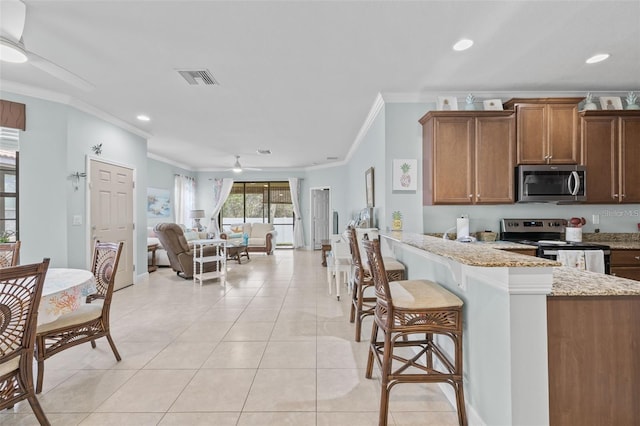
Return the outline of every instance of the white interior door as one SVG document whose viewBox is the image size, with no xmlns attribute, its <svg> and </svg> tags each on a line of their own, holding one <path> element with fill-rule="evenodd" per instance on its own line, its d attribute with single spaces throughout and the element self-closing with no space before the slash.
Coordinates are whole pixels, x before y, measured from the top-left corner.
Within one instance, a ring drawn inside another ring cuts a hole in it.
<svg viewBox="0 0 640 426">
<path fill-rule="evenodd" d="M 97 240 L 108 242 L 124 242 L 116 276 L 115 289 L 118 289 L 133 284 L 134 279 L 133 256 L 134 258 L 133 237 L 133 170 L 128 168 L 91 159 L 90 164 L 90 228 L 92 244 Z"/>
<path fill-rule="evenodd" d="M 314 249 L 321 249 L 321 240 L 329 239 L 330 231 L 330 191 L 327 187 L 322 189 L 312 189 L 311 199 L 312 203 L 311 209 L 312 213 L 312 240 Z"/>
</svg>

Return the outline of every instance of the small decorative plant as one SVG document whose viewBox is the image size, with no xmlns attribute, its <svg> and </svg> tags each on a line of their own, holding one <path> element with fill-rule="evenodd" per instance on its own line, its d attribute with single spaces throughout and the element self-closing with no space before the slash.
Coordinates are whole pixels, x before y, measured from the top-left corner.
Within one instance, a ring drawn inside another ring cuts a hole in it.
<svg viewBox="0 0 640 426">
<path fill-rule="evenodd" d="M 474 106 L 475 98 L 471 93 L 467 95 L 466 100 L 466 104 L 465 109 L 468 110 L 475 110 L 475 104 Z"/>
<path fill-rule="evenodd" d="M 0 243 L 6 243 L 11 241 L 11 237 L 14 235 L 14 231 L 6 230 L 0 232 Z"/>
<path fill-rule="evenodd" d="M 640 107 L 636 103 L 638 99 L 637 95 L 634 92 L 630 91 L 627 95 L 626 99 L 627 105 L 627 109 L 640 109 Z"/>
<path fill-rule="evenodd" d="M 393 221 L 394 220 L 401 220 L 402 218 L 402 213 L 399 211 L 394 211 L 392 214 Z"/>
<path fill-rule="evenodd" d="M 588 92 L 585 97 L 584 110 L 594 110 L 598 108 L 594 102 L 592 92 Z"/>
</svg>

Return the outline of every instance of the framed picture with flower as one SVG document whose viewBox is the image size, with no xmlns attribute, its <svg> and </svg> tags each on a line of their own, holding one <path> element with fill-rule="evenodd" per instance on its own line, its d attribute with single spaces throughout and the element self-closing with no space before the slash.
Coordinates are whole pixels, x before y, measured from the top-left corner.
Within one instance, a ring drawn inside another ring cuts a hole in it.
<svg viewBox="0 0 640 426">
<path fill-rule="evenodd" d="M 397 191 L 415 191 L 417 188 L 417 159 L 393 159 L 392 180 L 392 190 Z"/>
</svg>

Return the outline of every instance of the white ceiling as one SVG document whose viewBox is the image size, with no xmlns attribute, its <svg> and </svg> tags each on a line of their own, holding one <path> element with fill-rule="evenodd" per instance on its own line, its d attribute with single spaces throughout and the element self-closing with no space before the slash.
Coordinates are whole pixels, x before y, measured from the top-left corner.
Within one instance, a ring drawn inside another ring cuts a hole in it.
<svg viewBox="0 0 640 426">
<path fill-rule="evenodd" d="M 23 38 L 27 49 L 81 76 L 95 85 L 93 91 L 81 91 L 28 64 L 2 64 L 0 75 L 4 88 L 15 87 L 16 83 L 59 92 L 110 115 L 150 134 L 148 152 L 197 170 L 229 169 L 239 154 L 243 166 L 271 168 L 299 168 L 328 163 L 327 156 L 344 160 L 379 93 L 432 100 L 435 94 L 446 94 L 561 91 L 566 92 L 625 92 L 640 89 L 640 1 L 287 1 L 27 1 L 27 15 Z M 217 86 L 189 86 L 174 70 L 180 68 L 207 68 L 221 85 Z M 474 46 L 466 52 L 454 52 L 450 47 L 463 36 L 475 40 Z M 600 51 L 612 54 L 609 60 L 595 65 L 585 65 L 585 59 Z M 257 148 L 271 148 L 272 156 L 257 156 Z M 153 119 L 143 124 L 134 118 L 143 112 Z"/>
</svg>

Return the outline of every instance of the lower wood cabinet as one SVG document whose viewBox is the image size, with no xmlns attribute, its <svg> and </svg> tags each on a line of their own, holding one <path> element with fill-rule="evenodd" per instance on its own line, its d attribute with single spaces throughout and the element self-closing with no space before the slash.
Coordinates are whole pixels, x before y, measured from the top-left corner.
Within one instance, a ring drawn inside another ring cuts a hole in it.
<svg viewBox="0 0 640 426">
<path fill-rule="evenodd" d="M 600 296 L 568 297 L 548 296 L 547 301 L 548 358 L 549 384 L 549 403 L 550 425 L 594 425 L 637 425 L 640 418 L 640 357 L 637 352 L 640 341 L 640 296 Z"/>
<path fill-rule="evenodd" d="M 628 249 L 611 249 L 611 274 L 621 277 L 640 281 L 640 250 Z"/>
</svg>

